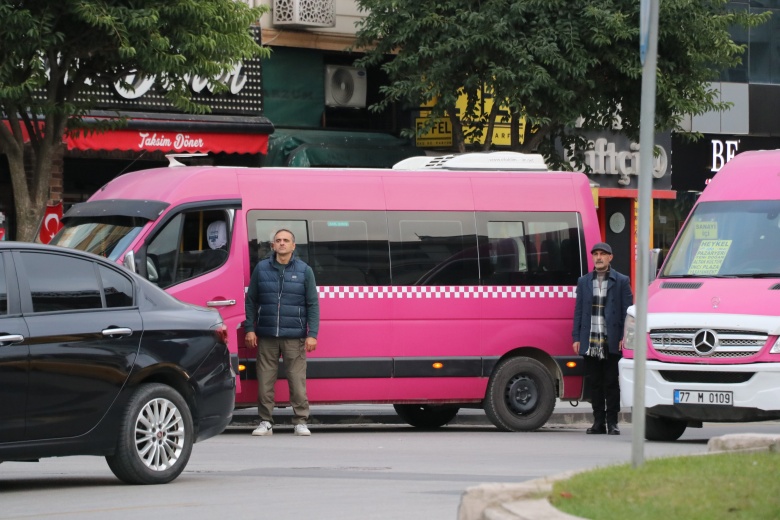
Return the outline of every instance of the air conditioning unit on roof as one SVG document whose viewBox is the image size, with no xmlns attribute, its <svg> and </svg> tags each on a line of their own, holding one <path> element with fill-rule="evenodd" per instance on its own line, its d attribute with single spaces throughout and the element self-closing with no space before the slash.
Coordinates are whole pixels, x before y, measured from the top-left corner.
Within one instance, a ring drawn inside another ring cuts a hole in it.
<svg viewBox="0 0 780 520">
<path fill-rule="evenodd" d="M 335 26 L 335 15 L 334 0 L 274 0 L 273 5 L 273 25 L 289 28 L 326 28 Z"/>
<path fill-rule="evenodd" d="M 325 106 L 336 107 L 366 108 L 367 78 L 365 70 L 359 69 L 353 67 L 333 65 L 326 65 L 325 76 Z"/>
</svg>

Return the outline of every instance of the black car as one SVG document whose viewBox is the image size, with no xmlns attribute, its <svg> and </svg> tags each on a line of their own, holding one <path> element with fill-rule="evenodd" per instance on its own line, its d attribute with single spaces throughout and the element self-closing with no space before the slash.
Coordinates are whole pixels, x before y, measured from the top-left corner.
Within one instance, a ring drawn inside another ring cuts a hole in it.
<svg viewBox="0 0 780 520">
<path fill-rule="evenodd" d="M 135 484 L 157 484 L 172 481 L 184 470 L 194 443 L 221 433 L 231 420 L 235 398 L 235 372 L 227 346 L 227 331 L 217 310 L 185 304 L 121 266 L 94 255 L 70 249 L 20 242 L 0 242 L 0 461 L 26 461 L 49 457 L 76 455 L 104 455 L 112 472 L 122 481 Z"/>
</svg>

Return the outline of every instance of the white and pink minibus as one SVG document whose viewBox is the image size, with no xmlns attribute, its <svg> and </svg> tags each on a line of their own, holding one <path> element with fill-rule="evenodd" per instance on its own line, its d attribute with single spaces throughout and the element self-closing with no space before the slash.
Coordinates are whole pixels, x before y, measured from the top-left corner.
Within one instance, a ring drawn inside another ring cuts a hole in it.
<svg viewBox="0 0 780 520">
<path fill-rule="evenodd" d="M 706 187 L 677 237 L 648 293 L 646 391 L 646 439 L 668 441 L 679 439 L 687 426 L 701 427 L 703 422 L 736 422 L 780 419 L 780 150 L 741 153 L 724 166 Z M 620 365 L 620 380 L 623 405 L 633 405 L 635 372 L 633 350 L 625 350 Z M 631 346 L 634 334 L 634 311 L 631 307 L 626 322 L 626 345 Z"/>
<path fill-rule="evenodd" d="M 237 407 L 256 407 L 257 393 L 254 352 L 243 347 L 244 297 L 252 269 L 268 252 L 272 234 L 281 227 L 294 231 L 297 254 L 313 268 L 320 296 L 321 318 L 318 347 L 308 360 L 308 395 L 311 403 L 390 403 L 407 423 L 428 429 L 448 423 L 461 407 L 482 407 L 499 430 L 528 431 L 545 425 L 557 400 L 581 400 L 584 389 L 580 359 L 570 351 L 576 280 L 592 266 L 588 248 L 600 238 L 591 186 L 583 173 L 548 172 L 540 157 L 497 153 L 474 157 L 435 158 L 436 168 L 410 161 L 394 169 L 308 169 L 193 166 L 153 169 L 124 174 L 108 183 L 86 202 L 74 205 L 64 216 L 65 226 L 52 243 L 87 250 L 120 261 L 183 301 L 218 308 L 230 331 L 229 346 L 235 352 L 238 377 Z M 288 405 L 287 383 L 280 380 L 275 391 L 278 406 Z"/>
</svg>

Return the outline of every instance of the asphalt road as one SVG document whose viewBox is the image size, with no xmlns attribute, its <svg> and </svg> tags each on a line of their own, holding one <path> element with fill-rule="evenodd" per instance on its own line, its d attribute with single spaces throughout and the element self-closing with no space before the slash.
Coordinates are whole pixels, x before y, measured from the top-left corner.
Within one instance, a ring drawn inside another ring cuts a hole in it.
<svg viewBox="0 0 780 520">
<path fill-rule="evenodd" d="M 575 470 L 631 461 L 631 424 L 622 424 L 623 436 L 585 435 L 585 423 L 576 425 L 550 425 L 534 433 L 503 433 L 488 425 L 453 425 L 429 433 L 401 425 L 359 424 L 312 424 L 312 437 L 295 437 L 290 426 L 279 426 L 272 437 L 251 437 L 251 428 L 237 428 L 195 446 L 188 468 L 174 483 L 160 486 L 127 486 L 116 480 L 101 457 L 80 457 L 44 460 L 38 463 L 7 462 L 0 465 L 0 519 L 133 519 L 153 517 L 200 520 L 230 518 L 346 520 L 455 519 L 461 495 L 467 487 L 489 482 L 514 483 Z M 645 444 L 645 458 L 705 453 L 710 436 L 746 432 L 780 434 L 780 422 L 716 426 L 688 430 L 679 442 Z"/>
</svg>

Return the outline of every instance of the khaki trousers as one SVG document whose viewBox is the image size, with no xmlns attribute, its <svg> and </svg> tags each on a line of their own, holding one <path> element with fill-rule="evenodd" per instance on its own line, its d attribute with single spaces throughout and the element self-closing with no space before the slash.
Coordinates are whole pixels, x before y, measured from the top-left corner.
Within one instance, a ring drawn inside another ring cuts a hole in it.
<svg viewBox="0 0 780 520">
<path fill-rule="evenodd" d="M 283 359 L 290 395 L 290 403 L 294 413 L 292 424 L 307 424 L 310 413 L 306 390 L 306 361 L 305 338 L 286 338 L 260 337 L 258 341 L 257 354 L 258 400 L 258 413 L 261 421 L 267 421 L 273 424 L 274 394 L 274 386 L 277 380 L 280 355 Z"/>
</svg>

